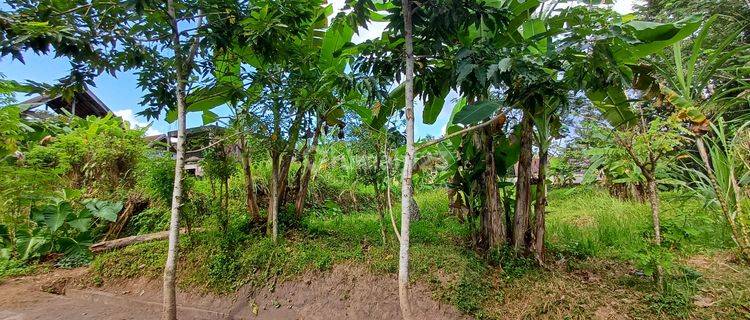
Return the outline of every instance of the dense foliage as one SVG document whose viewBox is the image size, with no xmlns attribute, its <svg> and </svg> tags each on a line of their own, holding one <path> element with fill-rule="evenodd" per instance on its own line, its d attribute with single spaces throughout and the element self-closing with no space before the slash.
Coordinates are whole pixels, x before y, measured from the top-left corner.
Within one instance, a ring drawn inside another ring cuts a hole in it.
<svg viewBox="0 0 750 320">
<path fill-rule="evenodd" d="M 259 286 L 294 277 L 310 269 L 327 270 L 339 262 L 362 262 L 377 271 L 398 272 L 403 317 L 409 318 L 408 274 L 431 283 L 442 299 L 477 317 L 498 317 L 500 286 L 561 264 L 570 269 L 598 258 L 635 269 L 627 279 L 659 294 L 640 297 L 661 315 L 683 316 L 701 277 L 683 265 L 695 253 L 730 251 L 746 263 L 750 260 L 750 68 L 746 5 L 735 1 L 658 0 L 645 3 L 636 14 L 621 15 L 602 5 L 539 1 L 347 1 L 342 12 L 334 16 L 332 6 L 321 0 L 267 1 L 43 1 L 12 1 L 0 11 L 0 56 L 22 61 L 29 52 L 64 56 L 72 62 L 70 75 L 51 85 L 0 80 L 0 277 L 25 273 L 34 262 L 54 261 L 58 266 L 72 267 L 89 262 L 92 242 L 169 230 L 169 241 L 140 244 L 96 257 L 92 268 L 99 277 L 157 276 L 163 267 L 168 318 L 176 317 L 175 282 L 231 292 L 246 284 Z M 102 74 L 136 70 L 143 93 L 143 116 L 177 122 L 178 131 L 152 141 L 117 117 L 41 116 L 14 102 L 14 92 L 35 91 L 68 100 Z M 414 141 L 414 98 L 420 101 L 423 124 L 435 124 L 446 106 L 451 108 L 442 136 Z M 355 35 L 375 22 L 385 22 L 384 33 L 354 44 Z M 186 113 L 200 113 L 205 127 L 186 129 Z M 442 271 L 448 280 L 433 275 Z"/>
</svg>

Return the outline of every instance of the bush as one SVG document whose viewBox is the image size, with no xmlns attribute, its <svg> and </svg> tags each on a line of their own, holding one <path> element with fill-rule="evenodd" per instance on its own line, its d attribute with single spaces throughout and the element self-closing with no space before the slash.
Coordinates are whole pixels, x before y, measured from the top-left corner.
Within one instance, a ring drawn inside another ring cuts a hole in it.
<svg viewBox="0 0 750 320">
<path fill-rule="evenodd" d="M 167 230 L 169 226 L 170 210 L 159 207 L 150 207 L 131 218 L 128 228 L 128 234 L 145 234 Z"/>
<path fill-rule="evenodd" d="M 174 180 L 175 161 L 170 156 L 150 155 L 147 160 L 140 163 L 137 169 L 139 174 L 139 179 L 137 185 L 150 200 L 158 204 L 168 206 L 171 202 Z"/>
</svg>

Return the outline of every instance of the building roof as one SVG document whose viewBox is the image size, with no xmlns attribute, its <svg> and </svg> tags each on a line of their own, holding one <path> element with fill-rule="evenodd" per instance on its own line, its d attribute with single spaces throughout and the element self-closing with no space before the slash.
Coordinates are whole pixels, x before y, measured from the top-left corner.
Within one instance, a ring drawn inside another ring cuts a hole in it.
<svg viewBox="0 0 750 320">
<path fill-rule="evenodd" d="M 84 118 L 89 115 L 93 115 L 101 118 L 112 111 L 87 88 L 82 92 L 75 93 L 73 101 L 68 102 L 60 96 L 53 97 L 46 95 L 40 95 L 20 103 L 23 105 L 28 105 L 34 108 L 43 105 L 45 105 L 52 109 L 55 113 L 64 114 L 63 110 L 72 113 L 76 116 Z"/>
</svg>

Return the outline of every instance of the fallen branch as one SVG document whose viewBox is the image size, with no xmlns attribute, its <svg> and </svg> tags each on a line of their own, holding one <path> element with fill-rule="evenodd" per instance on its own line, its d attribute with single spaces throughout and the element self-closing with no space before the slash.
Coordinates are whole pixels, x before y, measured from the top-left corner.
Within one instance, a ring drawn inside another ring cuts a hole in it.
<svg viewBox="0 0 750 320">
<path fill-rule="evenodd" d="M 170 231 L 162 231 L 162 232 L 140 235 L 132 236 L 113 240 L 105 241 L 100 242 L 92 245 L 90 248 L 93 253 L 96 253 L 109 250 L 123 248 L 130 245 L 135 244 L 151 241 L 167 239 Z M 187 230 L 184 228 L 180 229 L 180 233 L 184 234 Z M 202 231 L 202 229 L 193 229 L 193 231 Z"/>
</svg>

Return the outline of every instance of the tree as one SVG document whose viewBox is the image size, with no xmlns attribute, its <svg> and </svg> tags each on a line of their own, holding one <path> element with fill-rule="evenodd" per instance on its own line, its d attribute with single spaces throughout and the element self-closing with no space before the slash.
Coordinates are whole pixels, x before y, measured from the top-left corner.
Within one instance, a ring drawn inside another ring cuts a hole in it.
<svg viewBox="0 0 750 320">
<path fill-rule="evenodd" d="M 409 281 L 408 277 L 409 259 L 409 238 L 411 211 L 412 207 L 411 205 L 413 189 L 412 182 L 412 174 L 415 150 L 414 143 L 414 61 L 412 27 L 412 12 L 410 0 L 402 0 L 402 13 L 404 21 L 404 47 L 405 51 L 404 55 L 405 69 L 405 106 L 406 126 L 405 130 L 406 144 L 406 150 L 403 167 L 402 179 L 401 204 L 402 208 L 401 219 L 401 228 L 399 258 L 399 291 L 400 303 L 403 319 L 412 319 L 409 302 Z"/>
</svg>

